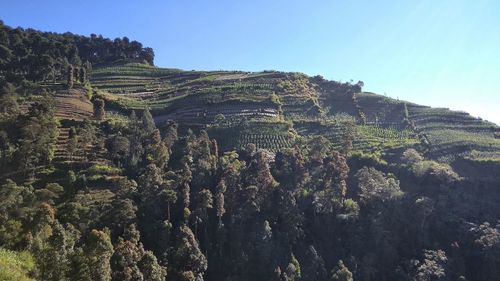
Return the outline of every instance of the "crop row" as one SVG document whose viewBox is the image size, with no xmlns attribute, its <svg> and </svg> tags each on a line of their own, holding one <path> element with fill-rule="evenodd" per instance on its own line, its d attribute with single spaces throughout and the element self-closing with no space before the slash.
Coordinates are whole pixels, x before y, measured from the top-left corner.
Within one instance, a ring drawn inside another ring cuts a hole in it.
<svg viewBox="0 0 500 281">
<path fill-rule="evenodd" d="M 237 139 L 236 144 L 238 148 L 243 148 L 247 145 L 251 143 L 255 144 L 257 148 L 261 148 L 266 149 L 273 151 L 277 151 L 286 147 L 290 147 L 291 143 L 291 139 L 289 136 L 281 135 L 257 134 L 240 134 Z"/>
<path fill-rule="evenodd" d="M 358 133 L 362 135 L 367 135 L 383 139 L 406 139 L 413 138 L 413 133 L 409 130 L 399 130 L 392 128 L 388 128 L 372 126 L 358 126 Z"/>
</svg>

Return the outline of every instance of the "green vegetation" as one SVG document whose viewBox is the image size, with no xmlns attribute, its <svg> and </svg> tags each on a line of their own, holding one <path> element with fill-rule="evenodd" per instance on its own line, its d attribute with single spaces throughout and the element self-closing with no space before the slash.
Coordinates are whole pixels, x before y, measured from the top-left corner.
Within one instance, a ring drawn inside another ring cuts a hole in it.
<svg viewBox="0 0 500 281">
<path fill-rule="evenodd" d="M 18 253 L 0 248 L 0 280 L 9 281 L 29 281 L 34 280 L 30 276 L 34 268 L 34 263 L 33 258 L 30 254 L 26 252 L 22 252 Z"/>
<path fill-rule="evenodd" d="M 460 112 L 429 108 L 362 91 L 363 82 L 344 83 L 298 73 L 222 71 L 186 71 L 153 66 L 153 51 L 132 40 L 57 34 L 11 28 L 0 24 L 0 39 L 0 65 L 0 280 L 117 280 L 172 281 L 235 280 L 239 281 L 426 280 L 495 280 L 500 274 L 499 171 L 500 159 L 499 127 Z M 31 61 L 35 58 L 48 60 L 46 64 Z"/>
<path fill-rule="evenodd" d="M 412 132 L 408 130 L 399 130 L 391 128 L 387 128 L 371 126 L 361 125 L 363 126 L 357 126 L 357 132 L 356 139 L 354 143 L 354 148 L 364 151 L 384 151 L 386 150 L 404 147 L 410 147 L 414 145 L 419 143 Z"/>
<path fill-rule="evenodd" d="M 289 147 L 293 144 L 295 137 L 295 133 L 292 131 L 289 123 L 259 122 L 249 122 L 240 126 L 230 127 L 225 127 L 221 128 L 217 127 L 212 128 L 208 131 L 210 135 L 217 140 L 222 150 L 237 150 L 245 148 L 249 143 L 256 144 L 257 148 L 267 149 L 275 152 Z"/>
<path fill-rule="evenodd" d="M 473 160 L 478 156 L 477 160 L 486 159 L 497 159 L 500 146 L 500 141 L 495 138 L 494 134 L 496 126 L 495 125 L 470 116 L 469 114 L 462 112 L 456 112 L 445 109 L 440 109 L 417 107 L 410 107 L 410 118 L 415 124 L 417 129 L 426 135 L 431 145 L 430 149 L 433 157 L 445 162 L 451 163 L 459 157 L 466 157 Z"/>
</svg>

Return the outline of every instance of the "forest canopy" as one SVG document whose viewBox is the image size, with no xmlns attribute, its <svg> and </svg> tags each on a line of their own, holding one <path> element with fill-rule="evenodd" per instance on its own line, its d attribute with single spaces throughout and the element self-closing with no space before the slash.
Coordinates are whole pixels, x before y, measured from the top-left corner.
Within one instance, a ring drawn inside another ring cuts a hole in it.
<svg viewBox="0 0 500 281">
<path fill-rule="evenodd" d="M 128 60 L 142 62 L 154 65 L 154 53 L 151 48 L 145 47 L 139 42 L 126 37 L 113 39 L 105 38 L 101 35 L 92 34 L 88 36 L 75 35 L 69 32 L 62 34 L 38 31 L 33 29 L 13 28 L 6 25 L 0 20 L 0 76 L 10 82 L 19 82 L 25 79 L 31 81 L 52 81 L 64 76 L 69 65 L 89 68 L 88 64 L 95 65 L 115 62 L 121 60 Z"/>
</svg>

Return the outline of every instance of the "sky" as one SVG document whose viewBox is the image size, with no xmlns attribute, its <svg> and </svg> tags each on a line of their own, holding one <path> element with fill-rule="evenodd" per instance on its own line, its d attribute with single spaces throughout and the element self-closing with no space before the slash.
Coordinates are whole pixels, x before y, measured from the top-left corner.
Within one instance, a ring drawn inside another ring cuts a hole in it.
<svg viewBox="0 0 500 281">
<path fill-rule="evenodd" d="M 29 27 L 45 31 L 64 32 L 68 31 L 82 35 L 99 34 L 112 38 L 126 36 L 154 49 L 156 66 L 203 70 L 245 70 L 249 71 L 272 70 L 303 72 L 310 75 L 321 75 L 330 80 L 363 81 L 365 90 L 421 104 L 466 111 L 487 120 L 500 124 L 500 0 L 492 0 L 254 0 L 250 1 L 224 0 L 146 0 L 140 1 L 118 0 L 54 1 L 0 0 L 0 19 L 10 26 Z"/>
</svg>

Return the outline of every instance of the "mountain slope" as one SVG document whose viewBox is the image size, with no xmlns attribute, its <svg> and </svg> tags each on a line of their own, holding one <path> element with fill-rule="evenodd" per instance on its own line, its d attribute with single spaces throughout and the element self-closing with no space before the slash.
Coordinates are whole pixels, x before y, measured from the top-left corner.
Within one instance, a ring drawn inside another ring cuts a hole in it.
<svg viewBox="0 0 500 281">
<path fill-rule="evenodd" d="M 340 280 L 496 280 L 500 273 L 500 208 L 498 127 L 464 113 L 423 106 L 362 91 L 363 83 L 343 83 L 297 73 L 222 71 L 186 71 L 153 67 L 153 51 L 127 38 L 111 40 L 100 36 L 82 37 L 8 28 L 0 24 L 0 55 L 7 55 L 0 65 L 0 259 L 4 256 L 5 278 L 47 280 L 127 280 L 208 281 L 231 280 L 321 281 Z"/>
<path fill-rule="evenodd" d="M 126 62 L 94 68 L 91 83 L 107 101 L 109 107 L 122 112 L 150 108 L 158 126 L 170 120 L 178 122 L 181 126 L 207 128 L 210 135 L 218 140 L 224 150 L 244 148 L 249 142 L 273 151 L 292 146 L 298 138 L 326 137 L 338 147 L 352 141 L 354 150 L 383 157 L 393 149 L 415 147 L 429 158 L 452 164 L 470 177 L 482 176 L 481 169 L 470 169 L 475 164 L 496 167 L 500 161 L 500 150 L 499 127 L 494 124 L 475 118 L 464 112 L 453 111 L 443 108 L 432 108 L 361 91 L 362 83 L 352 84 L 325 80 L 321 77 L 311 77 L 298 73 L 288 73 L 271 71 L 259 72 L 224 71 L 187 71 L 154 67 L 149 65 Z"/>
</svg>

